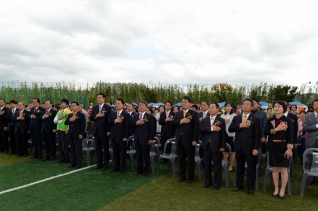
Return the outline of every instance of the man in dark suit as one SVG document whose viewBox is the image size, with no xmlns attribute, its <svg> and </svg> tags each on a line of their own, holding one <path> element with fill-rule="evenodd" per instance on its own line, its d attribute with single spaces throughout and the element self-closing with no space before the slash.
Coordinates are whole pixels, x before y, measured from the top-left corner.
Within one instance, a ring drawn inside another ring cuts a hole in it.
<svg viewBox="0 0 318 211">
<path fill-rule="evenodd" d="M 192 105 L 192 100 L 187 96 L 183 96 L 181 103 L 182 110 L 176 113 L 174 118 L 173 123 L 176 129 L 176 141 L 178 157 L 180 169 L 179 170 L 179 182 L 185 181 L 186 177 L 186 164 L 188 167 L 187 172 L 188 178 L 187 182 L 192 184 L 194 177 L 194 165 L 195 147 L 198 141 L 199 137 L 200 124 L 197 112 L 190 109 Z"/>
<path fill-rule="evenodd" d="M 11 152 L 7 154 L 9 155 L 15 155 L 16 153 L 16 145 L 15 128 L 15 121 L 12 121 L 12 117 L 15 115 L 16 111 L 16 107 L 18 103 L 16 100 L 11 100 L 10 103 L 10 107 L 11 109 L 7 111 L 6 115 L 7 125 L 8 126 L 7 129 L 9 134 L 10 140 L 10 144 Z"/>
<path fill-rule="evenodd" d="M 127 106 L 127 112 L 130 116 L 131 119 L 130 120 L 131 123 L 131 120 L 134 116 L 136 113 L 134 112 L 134 108 L 132 104 L 130 102 Z M 130 127 L 129 134 L 129 136 L 133 136 L 134 134 L 134 127 Z"/>
<path fill-rule="evenodd" d="M 17 157 L 22 157 L 20 156 L 26 157 L 28 154 L 28 143 L 27 136 L 29 128 L 29 120 L 28 115 L 29 117 L 29 112 L 26 110 L 24 105 L 23 102 L 19 102 L 17 106 L 18 109 L 16 110 L 15 114 L 12 118 L 12 121 L 16 122 L 15 125 L 15 134 L 17 146 Z"/>
<path fill-rule="evenodd" d="M 134 140 L 136 148 L 136 154 L 138 167 L 136 172 L 133 175 L 144 174 L 144 176 L 148 176 L 149 174 L 150 154 L 149 150 L 154 138 L 156 130 L 156 121 L 154 117 L 150 114 L 146 113 L 148 103 L 145 101 L 141 101 L 139 104 L 139 111 L 140 113 L 135 115 L 131 122 L 131 126 L 135 128 L 134 135 Z M 143 157 L 144 159 L 145 164 L 143 167 Z"/>
<path fill-rule="evenodd" d="M 235 148 L 237 165 L 236 174 L 236 186 L 232 191 L 236 192 L 243 189 L 243 180 L 245 169 L 245 160 L 247 163 L 247 171 L 248 195 L 254 195 L 256 172 L 255 173 L 256 165 L 256 161 L 259 151 L 261 136 L 259 119 L 251 113 L 252 106 L 254 105 L 252 99 L 246 98 L 243 102 L 243 113 L 240 114 L 234 117 L 230 126 L 229 126 L 228 132 L 235 132 Z"/>
<path fill-rule="evenodd" d="M 54 160 L 56 157 L 56 145 L 55 141 L 56 131 L 56 124 L 54 123 L 54 119 L 56 115 L 57 112 L 53 109 L 52 108 L 52 103 L 50 100 L 46 100 L 44 106 L 45 106 L 45 110 L 41 113 L 42 122 L 41 127 L 42 139 L 44 143 L 45 148 L 46 156 L 44 160 Z"/>
<path fill-rule="evenodd" d="M 293 142 L 294 140 L 293 152 L 294 156 L 296 154 L 294 150 L 298 149 L 297 148 L 298 138 L 298 119 L 297 115 L 293 114 L 289 109 L 289 103 L 285 101 L 287 105 L 287 111 L 283 114 L 287 117 L 291 118 L 293 123 Z"/>
<path fill-rule="evenodd" d="M 162 126 L 161 129 L 161 138 L 162 152 L 164 152 L 164 146 L 166 141 L 171 138 L 174 138 L 175 130 L 174 126 L 173 125 L 173 119 L 175 114 L 172 110 L 171 112 L 172 104 L 170 101 L 166 101 L 168 102 L 165 102 L 165 111 L 160 114 L 159 124 Z M 167 147 L 167 153 L 169 154 L 171 151 L 171 145 L 170 143 Z"/>
<path fill-rule="evenodd" d="M 7 122 L 5 116 L 9 109 L 8 110 L 5 106 L 5 102 L 4 99 L 0 99 L 0 152 L 8 153 L 8 139 Z"/>
<path fill-rule="evenodd" d="M 225 120 L 217 115 L 217 113 L 219 110 L 219 105 L 216 103 L 210 103 L 208 108 L 209 116 L 208 118 L 203 118 L 202 123 L 200 127 L 200 131 L 202 134 L 202 139 L 201 137 L 202 142 L 203 156 L 205 175 L 205 181 L 204 188 L 207 188 L 212 185 L 212 179 L 211 172 L 212 168 L 211 161 L 212 159 L 214 166 L 214 185 L 213 190 L 218 190 L 222 183 L 222 161 L 223 151 L 225 150 L 227 137 L 226 135 Z"/>
<path fill-rule="evenodd" d="M 32 104 L 33 102 L 33 108 L 31 108 L 29 115 L 29 117 L 31 121 L 30 126 L 31 138 L 34 150 L 34 154 L 32 158 L 37 158 L 42 159 L 42 155 L 43 147 L 41 131 L 41 125 L 42 121 L 41 114 L 45 110 L 44 108 L 40 106 L 40 100 L 37 98 L 33 98 Z"/>
<path fill-rule="evenodd" d="M 207 101 L 202 101 L 201 104 L 201 109 L 202 111 L 198 113 L 199 120 L 201 123 L 203 119 L 209 116 L 208 106 L 209 108 L 209 106 Z"/>
<path fill-rule="evenodd" d="M 261 141 L 260 147 L 262 151 L 258 153 L 266 153 L 266 137 L 264 133 L 265 127 L 267 120 L 267 116 L 266 112 L 262 111 L 260 108 L 259 100 L 255 98 L 252 98 L 254 106 L 253 105 L 251 113 L 257 117 L 258 117 L 260 121 L 260 125 Z M 263 165 L 265 169 L 265 163 L 260 163 L 259 168 L 258 175 L 260 178 L 262 171 L 262 165 Z"/>
<path fill-rule="evenodd" d="M 95 138 L 95 145 L 97 160 L 97 165 L 94 169 L 99 169 L 102 171 L 106 170 L 109 168 L 108 166 L 110 158 L 109 148 L 109 144 L 110 128 L 107 126 L 108 120 L 111 114 L 111 107 L 105 104 L 105 94 L 100 92 L 97 96 L 97 101 L 98 105 L 94 106 L 91 113 L 90 118 L 91 121 L 94 121 L 94 124 L 92 134 Z M 104 149 L 104 153 L 103 153 L 102 149 Z"/>
<path fill-rule="evenodd" d="M 113 169 L 110 171 L 113 172 L 120 171 L 121 174 L 125 173 L 126 167 L 126 144 L 129 137 L 130 123 L 130 116 L 127 112 L 123 111 L 124 105 L 125 105 L 123 99 L 117 99 L 115 106 L 117 111 L 113 112 L 108 122 L 108 124 L 111 128 L 111 133 L 110 140 L 112 144 L 113 152 Z"/>
<path fill-rule="evenodd" d="M 71 103 L 71 107 L 72 113 L 68 115 L 67 119 L 65 121 L 65 125 L 69 125 L 68 132 L 68 139 L 70 144 L 71 158 L 71 163 L 69 167 L 68 165 L 69 168 L 74 167 L 77 169 L 82 167 L 82 161 L 83 157 L 82 152 L 82 140 L 84 136 L 86 127 L 86 119 L 84 114 L 78 111 L 79 102 L 74 101 Z"/>
</svg>

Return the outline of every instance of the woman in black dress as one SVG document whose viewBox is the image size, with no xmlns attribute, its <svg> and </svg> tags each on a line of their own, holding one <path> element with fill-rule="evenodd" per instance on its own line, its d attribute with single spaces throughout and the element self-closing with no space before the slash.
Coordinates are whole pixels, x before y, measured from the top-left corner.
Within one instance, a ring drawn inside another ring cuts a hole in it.
<svg viewBox="0 0 318 211">
<path fill-rule="evenodd" d="M 275 186 L 275 190 L 272 196 L 275 197 L 279 196 L 280 200 L 281 199 L 285 198 L 285 188 L 287 183 L 288 177 L 287 167 L 289 166 L 289 160 L 292 156 L 293 142 L 293 125 L 292 121 L 293 120 L 283 115 L 287 111 L 287 106 L 285 102 L 280 100 L 274 103 L 274 109 L 275 115 L 267 120 L 265 129 L 264 134 L 268 136 L 267 150 L 269 151 L 269 165 L 273 167 L 272 177 Z M 279 168 L 281 172 L 281 189 L 279 190 L 278 184 L 279 176 Z"/>
</svg>

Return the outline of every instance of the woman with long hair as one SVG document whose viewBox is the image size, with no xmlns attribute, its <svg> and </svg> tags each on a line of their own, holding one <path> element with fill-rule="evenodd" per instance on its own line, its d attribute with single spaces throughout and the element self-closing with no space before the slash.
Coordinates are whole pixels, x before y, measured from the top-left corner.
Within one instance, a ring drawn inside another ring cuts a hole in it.
<svg viewBox="0 0 318 211">
<path fill-rule="evenodd" d="M 227 136 L 227 142 L 231 147 L 231 151 L 230 160 L 229 171 L 233 171 L 233 165 L 235 161 L 234 141 L 235 133 L 236 132 L 230 133 L 228 130 L 229 127 L 233 119 L 236 114 L 235 114 L 233 109 L 234 105 L 232 103 L 226 102 L 224 107 L 225 109 L 225 113 L 221 115 L 221 118 L 225 119 Z M 228 154 L 230 153 L 225 153 L 225 154 L 224 158 L 226 162 L 228 159 Z"/>
</svg>

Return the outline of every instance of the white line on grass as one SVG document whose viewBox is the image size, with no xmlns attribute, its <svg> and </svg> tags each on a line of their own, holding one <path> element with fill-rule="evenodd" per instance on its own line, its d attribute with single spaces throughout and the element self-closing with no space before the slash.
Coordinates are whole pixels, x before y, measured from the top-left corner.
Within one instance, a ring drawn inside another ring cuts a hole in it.
<svg viewBox="0 0 318 211">
<path fill-rule="evenodd" d="M 0 195 L 3 194 L 7 193 L 21 189 L 31 186 L 41 183 L 51 180 L 68 175 L 74 173 L 90 168 L 96 166 L 96 165 L 97 164 L 86 167 L 75 170 L 62 174 L 61 174 L 54 176 L 41 180 L 31 183 L 21 186 L 10 189 L 3 191 L 0 192 Z"/>
</svg>

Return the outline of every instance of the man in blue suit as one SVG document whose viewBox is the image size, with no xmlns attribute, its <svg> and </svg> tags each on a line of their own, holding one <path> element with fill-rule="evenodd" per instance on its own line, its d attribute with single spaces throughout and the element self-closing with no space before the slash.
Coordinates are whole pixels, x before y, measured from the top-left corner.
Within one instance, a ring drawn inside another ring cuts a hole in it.
<svg viewBox="0 0 318 211">
<path fill-rule="evenodd" d="M 42 155 L 43 147 L 41 132 L 41 122 L 42 124 L 41 113 L 45 110 L 44 108 L 40 106 L 40 100 L 37 98 L 33 98 L 32 104 L 33 102 L 33 109 L 32 107 L 29 114 L 30 122 L 31 120 L 30 127 L 31 137 L 32 143 L 34 150 L 34 154 L 32 158 L 37 158 L 42 159 Z"/>
<path fill-rule="evenodd" d="M 109 148 L 109 144 L 110 128 L 107 124 L 111 114 L 111 107 L 106 104 L 105 101 L 105 95 L 104 93 L 101 93 L 97 94 L 97 101 L 98 105 L 94 106 L 92 112 L 90 116 L 90 120 L 95 122 L 94 123 L 92 134 L 95 138 L 95 145 L 97 160 L 97 165 L 94 169 L 99 169 L 102 171 L 106 170 L 109 168 L 108 166 L 110 158 Z M 104 153 L 102 153 L 102 148 L 104 148 Z"/>
<path fill-rule="evenodd" d="M 235 132 L 235 148 L 237 165 L 236 174 L 236 186 L 232 191 L 236 192 L 243 189 L 243 180 L 245 169 L 245 160 L 247 163 L 247 174 L 248 192 L 249 196 L 254 194 L 256 175 L 256 161 L 259 151 L 261 140 L 260 124 L 259 119 L 250 112 L 254 104 L 252 99 L 246 98 L 243 102 L 243 113 L 240 114 L 234 117 L 230 126 L 228 130 L 230 132 Z"/>
<path fill-rule="evenodd" d="M 82 150 L 82 139 L 83 139 L 86 127 L 86 119 L 84 114 L 78 111 L 79 102 L 73 101 L 71 107 L 72 113 L 68 115 L 67 119 L 65 121 L 65 125 L 69 125 L 68 133 L 68 137 L 70 145 L 71 157 L 71 164 L 68 168 L 74 167 L 77 169 L 82 167 L 82 157 L 83 159 Z"/>
</svg>

